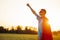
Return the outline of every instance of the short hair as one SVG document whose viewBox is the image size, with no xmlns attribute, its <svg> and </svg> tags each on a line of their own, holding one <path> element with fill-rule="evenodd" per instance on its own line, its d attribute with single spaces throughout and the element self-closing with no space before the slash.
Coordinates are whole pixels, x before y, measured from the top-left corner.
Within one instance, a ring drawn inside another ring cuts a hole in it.
<svg viewBox="0 0 60 40">
<path fill-rule="evenodd" d="M 43 10 L 45 13 L 46 15 L 46 10 L 44 9 L 40 9 Z"/>
</svg>

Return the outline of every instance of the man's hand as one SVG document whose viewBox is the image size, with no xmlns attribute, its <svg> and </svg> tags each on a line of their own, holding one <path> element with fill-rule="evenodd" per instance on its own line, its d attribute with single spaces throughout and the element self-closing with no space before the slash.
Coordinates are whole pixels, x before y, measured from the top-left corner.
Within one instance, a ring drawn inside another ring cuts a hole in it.
<svg viewBox="0 0 60 40">
<path fill-rule="evenodd" d="M 27 2 L 27 6 L 30 7 L 30 6 Z"/>
</svg>

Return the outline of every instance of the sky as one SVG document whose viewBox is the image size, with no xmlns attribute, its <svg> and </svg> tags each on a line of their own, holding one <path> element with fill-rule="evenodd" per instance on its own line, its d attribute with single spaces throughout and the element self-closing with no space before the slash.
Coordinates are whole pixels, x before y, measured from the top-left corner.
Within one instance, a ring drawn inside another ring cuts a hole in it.
<svg viewBox="0 0 60 40">
<path fill-rule="evenodd" d="M 32 13 L 30 9 L 25 5 L 28 3 L 32 6 L 31 7 L 36 11 L 37 15 L 42 8 L 46 9 L 47 13 L 46 16 L 49 20 L 49 22 L 51 26 L 52 31 L 55 31 L 60 30 L 60 0 L 0 0 L 0 25 L 1 25 L 7 28 L 13 26 L 21 25 L 25 27 L 26 26 L 32 26 L 38 28 L 38 22 L 36 18 Z"/>
</svg>

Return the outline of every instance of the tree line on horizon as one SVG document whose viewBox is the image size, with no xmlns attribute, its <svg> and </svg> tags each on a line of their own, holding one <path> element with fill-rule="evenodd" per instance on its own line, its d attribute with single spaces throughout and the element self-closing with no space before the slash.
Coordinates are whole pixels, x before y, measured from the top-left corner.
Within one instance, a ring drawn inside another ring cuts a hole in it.
<svg viewBox="0 0 60 40">
<path fill-rule="evenodd" d="M 22 30 L 21 26 L 18 25 L 15 30 L 13 26 L 12 27 L 10 30 L 7 28 L 2 27 L 4 26 L 0 26 L 0 33 L 7 33 L 18 34 L 38 34 L 38 31 L 34 31 L 38 29 L 35 28 L 35 30 L 31 30 L 31 28 L 29 28 L 29 30 L 27 25 L 24 30 Z M 60 35 L 60 30 L 56 31 L 51 32 L 55 35 Z"/>
<path fill-rule="evenodd" d="M 13 26 L 10 30 L 7 28 L 2 27 L 4 26 L 0 26 L 0 33 L 9 33 L 20 34 L 37 34 L 37 31 L 33 30 L 32 31 L 30 27 L 29 30 L 27 25 L 23 31 L 21 27 L 21 26 L 18 25 L 15 30 Z"/>
</svg>

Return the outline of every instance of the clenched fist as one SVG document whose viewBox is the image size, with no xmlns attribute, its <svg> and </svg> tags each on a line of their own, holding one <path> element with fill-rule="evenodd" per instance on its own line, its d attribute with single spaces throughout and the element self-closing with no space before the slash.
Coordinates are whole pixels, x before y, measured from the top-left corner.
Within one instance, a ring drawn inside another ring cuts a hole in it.
<svg viewBox="0 0 60 40">
<path fill-rule="evenodd" d="M 27 2 L 27 6 L 30 7 L 30 6 Z"/>
</svg>

